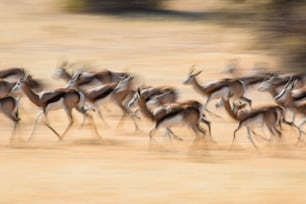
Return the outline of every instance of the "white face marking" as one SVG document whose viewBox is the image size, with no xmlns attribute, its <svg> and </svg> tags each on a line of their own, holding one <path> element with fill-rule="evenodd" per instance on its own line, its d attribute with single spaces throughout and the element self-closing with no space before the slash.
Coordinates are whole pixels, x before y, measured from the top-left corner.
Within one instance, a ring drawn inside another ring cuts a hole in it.
<svg viewBox="0 0 306 204">
<path fill-rule="evenodd" d="M 188 84 L 192 83 L 193 79 L 193 76 L 187 76 L 187 77 L 183 82 L 183 84 Z"/>
<path fill-rule="evenodd" d="M 130 108 L 134 106 L 135 106 L 136 102 L 137 102 L 139 97 L 137 92 L 136 92 L 128 103 L 127 105 L 129 109 Z"/>
<path fill-rule="evenodd" d="M 19 91 L 21 88 L 21 84 L 22 83 L 18 82 L 16 84 L 12 89 L 13 92 Z"/>
</svg>

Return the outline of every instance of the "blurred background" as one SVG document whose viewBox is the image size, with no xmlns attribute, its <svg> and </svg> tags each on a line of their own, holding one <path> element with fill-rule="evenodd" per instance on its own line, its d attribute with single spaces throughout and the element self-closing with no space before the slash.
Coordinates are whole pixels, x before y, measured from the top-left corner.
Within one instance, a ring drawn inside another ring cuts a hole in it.
<svg viewBox="0 0 306 204">
<path fill-rule="evenodd" d="M 60 61 L 68 59 L 74 61 L 81 60 L 93 63 L 97 66 L 134 71 L 133 67 L 144 68 L 148 71 L 161 68 L 187 69 L 193 64 L 199 64 L 209 71 L 223 68 L 230 64 L 239 64 L 243 69 L 248 70 L 258 66 L 267 66 L 274 69 L 304 72 L 306 60 L 306 26 L 305 1 L 299 0 L 262 0 L 258 1 L 242 0 L 209 0 L 205 1 L 197 0 L 186 1 L 182 0 L 35 0 L 31 1 L 17 0 L 1 0 L 0 5 L 0 19 L 2 26 L 0 30 L 0 54 L 2 67 L 15 66 L 26 66 L 42 75 L 46 74 L 41 67 L 55 68 Z"/>
<path fill-rule="evenodd" d="M 171 20 L 176 19 L 182 21 L 196 21 L 200 24 L 205 25 L 206 23 L 223 25 L 225 32 L 227 27 L 238 27 L 247 30 L 253 31 L 255 39 L 249 42 L 248 51 L 261 51 L 268 52 L 275 56 L 280 63 L 279 68 L 288 70 L 301 71 L 305 70 L 306 56 L 306 1 L 300 0 L 262 0 L 258 1 L 244 0 L 228 0 L 206 1 L 192 0 L 188 1 L 176 0 L 62 0 L 62 7 L 64 11 L 92 14 L 108 14 L 122 17 L 131 16 L 140 18 L 147 17 L 159 17 L 165 20 Z"/>
</svg>

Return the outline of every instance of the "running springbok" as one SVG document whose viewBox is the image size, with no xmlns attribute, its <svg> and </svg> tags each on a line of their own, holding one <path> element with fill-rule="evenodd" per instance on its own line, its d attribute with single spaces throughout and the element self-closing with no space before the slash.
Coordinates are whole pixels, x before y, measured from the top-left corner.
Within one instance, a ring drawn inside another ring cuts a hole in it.
<svg viewBox="0 0 306 204">
<path fill-rule="evenodd" d="M 276 102 L 283 103 L 289 109 L 293 111 L 294 113 L 302 115 L 304 117 L 300 124 L 297 126 L 299 134 L 298 138 L 298 142 L 301 141 L 302 131 L 302 127 L 306 122 L 305 115 L 306 117 L 306 88 L 294 89 L 296 81 L 296 80 L 292 78 L 284 87 L 280 92 L 275 98 Z"/>
<path fill-rule="evenodd" d="M 0 98 L 0 112 L 1 112 L 14 123 L 13 130 L 11 134 L 10 141 L 12 141 L 13 137 L 15 134 L 17 126 L 19 123 L 20 119 L 18 116 L 18 110 L 19 100 L 11 96 L 5 96 L 7 97 Z"/>
<path fill-rule="evenodd" d="M 207 108 L 209 102 L 213 99 L 229 98 L 233 98 L 240 99 L 246 102 L 251 106 L 252 101 L 246 97 L 244 96 L 246 88 L 243 83 L 239 80 L 231 79 L 226 79 L 220 80 L 216 82 L 211 82 L 203 86 L 199 83 L 196 77 L 203 71 L 199 71 L 195 73 L 194 74 L 194 70 L 193 66 L 185 81 L 184 82 L 185 85 L 192 85 L 195 90 L 200 94 L 207 97 L 206 103 L 204 105 L 204 110 L 205 110 L 211 113 Z M 220 105 L 219 103 L 218 106 Z"/>
<path fill-rule="evenodd" d="M 12 67 L 14 68 L 11 68 L 0 70 L 0 78 L 3 79 L 10 78 L 14 78 L 15 80 L 19 80 L 21 78 L 25 76 L 25 72 L 24 68 Z"/>
<path fill-rule="evenodd" d="M 7 68 L 9 69 L 0 70 L 0 96 L 6 96 L 7 94 L 11 92 L 11 90 L 19 79 L 23 78 L 26 74 L 26 72 L 24 68 Z M 35 92 L 41 91 L 42 87 L 43 89 L 43 84 L 38 80 L 33 78 L 29 80 L 29 84 L 31 87 L 31 88 L 35 90 Z M 8 82 L 7 79 L 10 79 Z"/>
<path fill-rule="evenodd" d="M 63 139 L 65 135 L 71 127 L 73 125 L 74 121 L 72 114 L 72 110 L 75 109 L 81 113 L 85 116 L 91 118 L 91 116 L 87 114 L 84 108 L 85 99 L 83 94 L 73 89 L 64 88 L 60 88 L 53 91 L 47 91 L 40 93 L 42 94 L 37 94 L 33 92 L 28 84 L 32 77 L 28 75 L 23 78 L 19 80 L 13 89 L 13 91 L 17 91 L 17 90 L 21 89 L 31 102 L 37 106 L 41 109 L 36 118 L 32 132 L 29 138 L 30 141 L 34 133 L 37 125 L 40 120 L 42 115 L 44 115 L 46 120 L 44 123 L 53 133 L 55 133 L 59 140 Z M 51 110 L 55 110 L 57 109 L 64 109 L 68 117 L 69 122 L 63 133 L 60 135 L 55 129 L 50 126 L 48 119 L 48 112 Z M 93 120 L 91 119 L 92 124 L 94 128 L 96 134 L 99 135 Z"/>
<path fill-rule="evenodd" d="M 15 86 L 17 82 L 12 82 L 1 79 L 0 80 L 0 98 L 4 97 L 10 94 L 13 94 L 15 96 L 20 96 L 20 94 L 18 92 L 17 94 L 12 92 L 13 87 Z M 30 88 L 36 92 L 40 91 L 42 89 L 43 85 L 38 81 L 33 79 L 29 79 L 28 84 Z"/>
<path fill-rule="evenodd" d="M 142 96 L 145 100 L 147 104 L 147 105 L 151 105 L 160 106 L 164 104 L 170 103 L 174 103 L 177 101 L 178 95 L 177 91 L 172 87 L 166 86 L 153 87 L 151 86 L 146 86 L 144 87 L 139 87 L 140 92 Z M 128 108 L 131 108 L 136 105 L 136 103 L 138 99 L 138 93 L 136 90 L 132 97 L 127 103 Z"/>
<path fill-rule="evenodd" d="M 287 95 L 288 97 L 289 91 L 286 92 L 287 89 L 291 87 L 290 92 L 293 88 L 297 88 L 302 86 L 304 82 L 301 78 L 303 76 L 297 74 L 295 75 L 288 76 L 280 78 L 276 77 L 272 77 L 261 84 L 259 88 L 259 91 L 268 92 L 270 93 L 274 100 L 277 104 L 286 108 L 286 113 L 289 109 L 292 113 L 292 118 L 290 122 L 286 121 L 283 122 L 287 123 L 287 124 L 295 126 L 294 123 L 296 114 L 295 105 L 289 102 L 293 101 L 303 100 L 301 99 L 304 97 L 302 91 L 297 91 L 291 95 L 291 100 L 288 101 L 288 99 L 284 97 L 280 97 L 285 93 L 287 93 L 286 97 Z"/>
<path fill-rule="evenodd" d="M 281 136 L 281 131 L 276 127 L 279 125 L 282 118 L 283 117 L 282 110 L 279 106 L 272 106 L 264 107 L 247 111 L 243 111 L 242 109 L 245 105 L 246 104 L 240 105 L 234 105 L 234 108 L 232 108 L 228 99 L 224 98 L 223 99 L 223 104 L 225 108 L 225 109 L 231 118 L 239 122 L 238 126 L 235 130 L 233 136 L 232 144 L 234 143 L 236 138 L 236 134 L 240 128 L 245 127 L 246 127 L 248 136 L 248 138 L 256 149 L 257 147 L 252 137 L 252 133 L 254 133 L 253 128 L 256 127 L 261 127 L 264 125 L 266 126 L 272 135 L 273 135 L 277 134 L 280 138 Z"/>
<path fill-rule="evenodd" d="M 139 129 L 135 119 L 136 116 L 132 113 L 130 111 L 124 104 L 124 100 L 126 99 L 127 95 L 129 95 L 131 90 L 131 84 L 134 78 L 133 76 L 129 76 L 121 81 L 118 82 L 108 83 L 89 90 L 85 90 L 79 87 L 78 81 L 82 74 L 82 72 L 77 72 L 68 83 L 67 88 L 71 88 L 76 89 L 83 93 L 87 101 L 90 105 L 90 109 L 97 110 L 99 116 L 104 122 L 103 116 L 99 108 L 102 104 L 111 101 L 113 102 L 122 110 L 123 114 L 119 122 L 119 125 L 125 117 L 130 116 L 134 123 L 136 131 Z"/>
<path fill-rule="evenodd" d="M 130 74 L 122 72 L 115 72 L 108 70 L 101 70 L 103 71 L 99 71 L 93 72 L 95 71 L 87 72 L 83 71 L 78 80 L 78 87 L 86 86 L 89 85 L 97 83 L 100 84 L 104 84 L 114 82 L 118 82 L 122 80 L 123 78 L 127 78 Z M 73 75 L 68 72 L 67 69 L 69 66 L 67 62 L 63 62 L 61 66 L 59 66 L 53 76 L 57 78 L 63 79 L 66 83 L 67 82 L 72 79 Z"/>
<path fill-rule="evenodd" d="M 154 122 L 154 128 L 149 132 L 150 140 L 151 142 L 153 138 L 153 132 L 157 130 L 162 127 L 166 128 L 166 133 L 170 136 L 172 135 L 176 139 L 183 140 L 177 136 L 171 131 L 170 127 L 177 125 L 186 125 L 192 129 L 195 133 L 198 138 L 200 133 L 204 136 L 206 133 L 206 131 L 200 127 L 200 122 L 204 122 L 208 125 L 210 131 L 210 122 L 203 117 L 202 112 L 202 105 L 197 101 L 193 100 L 185 101 L 187 102 L 177 103 L 165 104 L 156 108 L 153 112 L 148 107 L 144 97 L 142 96 L 140 88 L 137 90 L 138 96 L 137 103 L 143 115 L 150 119 L 150 120 Z M 212 142 L 213 140 L 210 134 Z"/>
</svg>

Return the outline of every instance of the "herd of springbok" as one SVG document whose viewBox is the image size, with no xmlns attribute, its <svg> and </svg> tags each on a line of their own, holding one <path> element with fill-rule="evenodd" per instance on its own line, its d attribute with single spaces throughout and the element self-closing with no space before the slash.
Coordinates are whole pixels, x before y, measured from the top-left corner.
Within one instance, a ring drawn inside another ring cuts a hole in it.
<svg viewBox="0 0 306 204">
<path fill-rule="evenodd" d="M 282 136 L 282 124 L 284 123 L 297 129 L 298 141 L 302 141 L 303 126 L 306 121 L 306 74 L 297 74 L 262 72 L 237 78 L 227 78 L 203 84 L 198 79 L 201 73 L 193 66 L 183 83 L 192 87 L 200 95 L 207 99 L 202 106 L 203 99 L 179 101 L 178 92 L 173 86 L 137 86 L 134 81 L 135 76 L 126 72 L 114 72 L 109 70 L 93 71 L 80 70 L 74 73 L 69 72 L 71 64 L 65 62 L 59 66 L 52 77 L 66 81 L 66 87 L 53 90 L 42 91 L 43 87 L 41 83 L 30 75 L 22 68 L 11 68 L 0 71 L 0 111 L 14 123 L 11 139 L 13 138 L 20 120 L 18 112 L 20 97 L 24 96 L 40 109 L 35 121 L 29 140 L 31 139 L 40 120 L 45 125 L 57 136 L 59 140 L 63 140 L 65 135 L 75 122 L 72 113 L 73 108 L 83 115 L 83 123 L 88 119 L 94 133 L 100 137 L 92 115 L 95 111 L 103 122 L 104 118 L 100 109 L 108 100 L 120 108 L 122 115 L 119 124 L 128 116 L 133 122 L 138 131 L 137 120 L 141 118 L 137 114 L 139 109 L 143 116 L 155 123 L 149 133 L 150 141 L 153 137 L 153 133 L 163 127 L 168 137 L 181 141 L 182 139 L 171 130 L 172 126 L 185 125 L 193 130 L 197 139 L 209 135 L 210 140 L 214 142 L 211 132 L 211 122 L 207 119 L 205 112 L 216 115 L 207 106 L 213 100 L 218 100 L 216 107 L 223 107 L 230 117 L 238 122 L 238 127 L 234 130 L 233 139 L 234 144 L 237 131 L 245 126 L 248 138 L 255 148 L 257 148 L 252 135 L 257 135 L 253 127 L 266 127 L 271 133 L 269 137 L 260 136 L 267 141 L 271 141 L 271 135 Z M 260 91 L 265 91 L 270 93 L 274 99 L 275 103 L 260 107 L 253 108 L 251 99 L 246 97 L 246 92 L 252 87 L 256 87 Z M 62 134 L 58 133 L 50 124 L 48 120 L 48 111 L 57 109 L 64 109 L 69 122 Z M 298 124 L 295 115 L 300 115 L 302 119 Z M 288 120 L 287 112 L 291 112 L 292 119 Z M 208 131 L 202 127 L 201 122 L 207 126 Z"/>
</svg>

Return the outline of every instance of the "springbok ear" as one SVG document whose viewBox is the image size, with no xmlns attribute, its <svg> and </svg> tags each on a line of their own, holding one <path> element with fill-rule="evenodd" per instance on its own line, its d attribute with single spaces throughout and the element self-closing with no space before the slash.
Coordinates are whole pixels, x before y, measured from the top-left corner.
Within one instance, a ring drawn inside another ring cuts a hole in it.
<svg viewBox="0 0 306 204">
<path fill-rule="evenodd" d="M 141 94 L 141 89 L 139 88 L 137 88 L 137 95 L 140 96 Z"/>
<path fill-rule="evenodd" d="M 82 74 L 82 72 L 81 71 L 77 71 L 76 73 L 72 75 L 72 80 L 78 80 Z"/>
<path fill-rule="evenodd" d="M 287 89 L 290 85 L 293 86 L 295 82 L 295 80 L 291 75 L 290 78 L 285 85 L 284 88 Z"/>
<path fill-rule="evenodd" d="M 25 78 L 26 74 L 25 70 L 22 66 L 21 69 L 21 74 L 20 78 Z"/>
<path fill-rule="evenodd" d="M 66 60 L 62 60 L 64 61 L 61 61 L 57 63 L 57 67 L 61 69 L 65 69 L 68 65 L 68 62 Z"/>
<path fill-rule="evenodd" d="M 195 70 L 196 66 L 197 65 L 193 64 L 190 69 L 188 75 L 192 75 Z"/>
<path fill-rule="evenodd" d="M 28 74 L 26 75 L 22 78 L 21 77 L 21 81 L 25 81 L 33 79 L 32 78 L 32 76 Z"/>
</svg>

